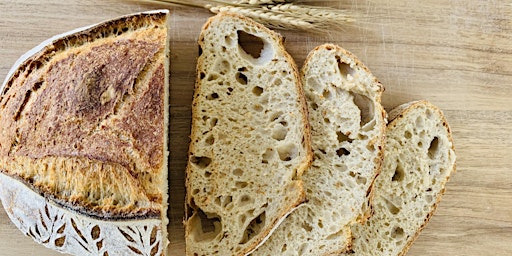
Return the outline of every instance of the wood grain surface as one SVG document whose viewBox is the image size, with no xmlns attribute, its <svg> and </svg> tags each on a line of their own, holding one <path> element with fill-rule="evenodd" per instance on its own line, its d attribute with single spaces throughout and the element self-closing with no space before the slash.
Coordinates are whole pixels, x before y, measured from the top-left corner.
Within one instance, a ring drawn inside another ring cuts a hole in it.
<svg viewBox="0 0 512 256">
<path fill-rule="evenodd" d="M 327 5 L 345 9 L 356 17 L 356 21 L 341 31 L 332 31 L 322 35 L 300 32 L 280 31 L 286 38 L 286 47 L 300 66 L 308 52 L 318 45 L 327 42 L 339 44 L 357 55 L 372 71 L 386 87 L 382 102 L 386 109 L 412 100 L 427 99 L 444 110 L 453 131 L 457 155 L 457 171 L 447 185 L 447 191 L 435 215 L 410 250 L 408 255 L 512 255 L 512 4 L 507 0 L 472 1 L 450 0 L 412 1 L 384 0 L 316 1 L 315 5 Z M 190 122 L 191 103 L 195 73 L 195 63 L 198 48 L 196 42 L 202 25 L 211 14 L 206 10 L 115 0 L 66 1 L 48 0 L 0 0 L 0 80 L 4 79 L 8 71 L 19 56 L 47 38 L 72 29 L 130 13 L 159 8 L 170 8 L 172 15 L 171 113 L 170 206 L 170 255 L 184 255 L 183 227 L 184 179 Z M 37 244 L 17 230 L 1 208 L 0 213 L 0 255 L 61 255 Z"/>
</svg>

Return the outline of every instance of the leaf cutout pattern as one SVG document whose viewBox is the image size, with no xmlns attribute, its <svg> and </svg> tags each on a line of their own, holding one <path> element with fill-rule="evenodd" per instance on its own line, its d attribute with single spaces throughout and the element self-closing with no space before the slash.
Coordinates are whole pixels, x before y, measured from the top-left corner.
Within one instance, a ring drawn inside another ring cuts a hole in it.
<svg viewBox="0 0 512 256">
<path fill-rule="evenodd" d="M 61 247 L 65 244 L 66 238 L 64 231 L 66 227 L 66 221 L 63 214 L 60 212 L 48 207 L 48 204 L 42 210 L 38 209 L 38 217 L 35 221 L 34 225 L 28 227 L 26 234 L 31 237 L 37 242 L 44 244 L 49 244 L 50 246 Z"/>
<path fill-rule="evenodd" d="M 107 248 L 103 246 L 104 239 L 102 235 L 102 231 L 99 225 L 86 221 L 79 219 L 70 218 L 73 225 L 74 230 L 78 236 L 74 236 L 77 242 L 91 255 L 103 255 L 107 252 Z"/>
<path fill-rule="evenodd" d="M 139 221 L 140 220 L 114 222 L 95 219 L 80 215 L 61 207 L 55 206 L 38 193 L 34 193 L 31 189 L 7 176 L 0 174 L 0 199 L 11 221 L 25 234 L 46 247 L 62 252 L 81 256 L 138 255 L 162 255 L 166 244 L 162 240 L 161 220 L 156 219 Z"/>
<path fill-rule="evenodd" d="M 145 226 L 135 228 L 129 226 L 125 227 L 119 227 L 118 229 L 120 233 L 124 236 L 129 243 L 127 246 L 131 251 L 139 255 L 150 256 L 161 255 L 163 249 L 159 241 L 158 237 L 161 233 L 158 226 L 153 226 L 152 228 Z"/>
</svg>

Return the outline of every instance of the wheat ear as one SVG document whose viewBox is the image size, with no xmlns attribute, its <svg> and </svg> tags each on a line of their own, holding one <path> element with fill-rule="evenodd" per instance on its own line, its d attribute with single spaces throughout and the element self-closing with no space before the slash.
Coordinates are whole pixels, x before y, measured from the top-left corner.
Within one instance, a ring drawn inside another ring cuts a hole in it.
<svg viewBox="0 0 512 256">
<path fill-rule="evenodd" d="M 234 0 L 230 1 L 224 0 L 212 0 L 208 1 L 204 0 L 194 1 L 172 0 L 150 0 L 150 1 L 193 7 L 207 8 L 213 13 L 227 12 L 246 16 L 255 20 L 271 28 L 297 30 L 320 32 L 325 32 L 339 28 L 348 23 L 353 21 L 347 12 L 337 9 L 325 7 L 321 7 L 299 4 L 292 0 Z"/>
</svg>

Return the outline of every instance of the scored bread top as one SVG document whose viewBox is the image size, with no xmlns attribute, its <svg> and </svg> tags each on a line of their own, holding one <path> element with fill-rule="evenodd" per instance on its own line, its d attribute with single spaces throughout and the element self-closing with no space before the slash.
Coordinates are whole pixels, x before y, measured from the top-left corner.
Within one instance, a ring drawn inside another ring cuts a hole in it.
<svg viewBox="0 0 512 256">
<path fill-rule="evenodd" d="M 166 12 L 136 14 L 100 24 L 53 40 L 31 55 L 12 71 L 2 88 L 0 99 L 0 123 L 2 130 L 0 137 L 0 169 L 2 173 L 20 180 L 37 192 L 63 206 L 93 217 L 112 219 L 125 218 L 159 217 L 163 200 L 162 188 L 166 186 L 166 176 L 162 171 L 165 160 L 165 130 L 164 117 L 166 40 L 167 36 Z"/>
<path fill-rule="evenodd" d="M 376 179 L 374 187 L 373 215 L 367 222 L 353 227 L 354 237 L 354 242 L 351 255 L 404 255 L 432 216 L 445 190 L 445 186 L 451 174 L 455 169 L 455 155 L 451 131 L 441 110 L 427 101 L 414 101 L 400 106 L 394 109 L 390 113 L 391 120 L 388 126 L 386 134 L 387 138 L 384 164 L 381 173 Z"/>
<path fill-rule="evenodd" d="M 186 247 L 187 255 L 243 255 L 254 249 L 290 211 L 304 200 L 304 191 L 299 177 L 311 162 L 310 136 L 305 101 L 295 64 L 284 48 L 280 36 L 261 25 L 241 16 L 221 14 L 210 19 L 205 25 L 199 38 L 200 55 L 198 60 L 197 79 L 193 103 L 191 140 L 186 183 L 187 188 Z"/>
<path fill-rule="evenodd" d="M 334 255 L 348 250 L 351 240 L 350 226 L 354 223 L 363 221 L 369 216 L 372 184 L 381 167 L 383 154 L 384 134 L 386 122 L 384 110 L 379 102 L 384 88 L 363 64 L 352 54 L 339 46 L 326 44 L 316 47 L 308 56 L 302 70 L 302 75 L 312 133 L 312 144 L 314 159 L 311 167 L 302 175 L 308 201 L 288 217 L 265 243 L 255 251 L 252 255 Z"/>
</svg>

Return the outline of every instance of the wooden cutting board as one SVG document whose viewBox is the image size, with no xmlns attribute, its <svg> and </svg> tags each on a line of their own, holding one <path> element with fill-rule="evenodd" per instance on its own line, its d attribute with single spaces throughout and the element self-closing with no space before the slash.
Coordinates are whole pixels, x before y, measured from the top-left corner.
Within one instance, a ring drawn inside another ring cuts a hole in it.
<svg viewBox="0 0 512 256">
<path fill-rule="evenodd" d="M 446 193 L 435 215 L 410 250 L 408 255 L 512 255 L 512 4 L 507 0 L 485 1 L 439 0 L 427 1 L 362 0 L 358 1 L 315 1 L 316 5 L 328 5 L 344 9 L 357 16 L 357 20 L 342 31 L 332 31 L 323 35 L 299 32 L 282 31 L 288 50 L 300 66 L 308 52 L 316 46 L 327 42 L 339 44 L 356 54 L 372 71 L 386 87 L 382 104 L 388 109 L 405 102 L 421 99 L 429 100 L 444 110 L 453 131 L 457 155 L 457 172 L 448 184 Z M 20 1 L 0 0 L 0 79 L 4 79 L 16 59 L 26 51 L 49 37 L 72 29 L 130 13 L 159 8 L 170 8 L 172 13 L 171 119 L 170 201 L 170 255 L 184 255 L 183 212 L 184 189 L 183 184 L 190 125 L 190 109 L 195 75 L 196 41 L 202 25 L 211 14 L 205 10 L 141 3 L 136 1 L 96 0 L 85 1 L 29 0 Z M 61 255 L 36 244 L 17 230 L 2 209 L 0 213 L 0 255 Z"/>
</svg>

